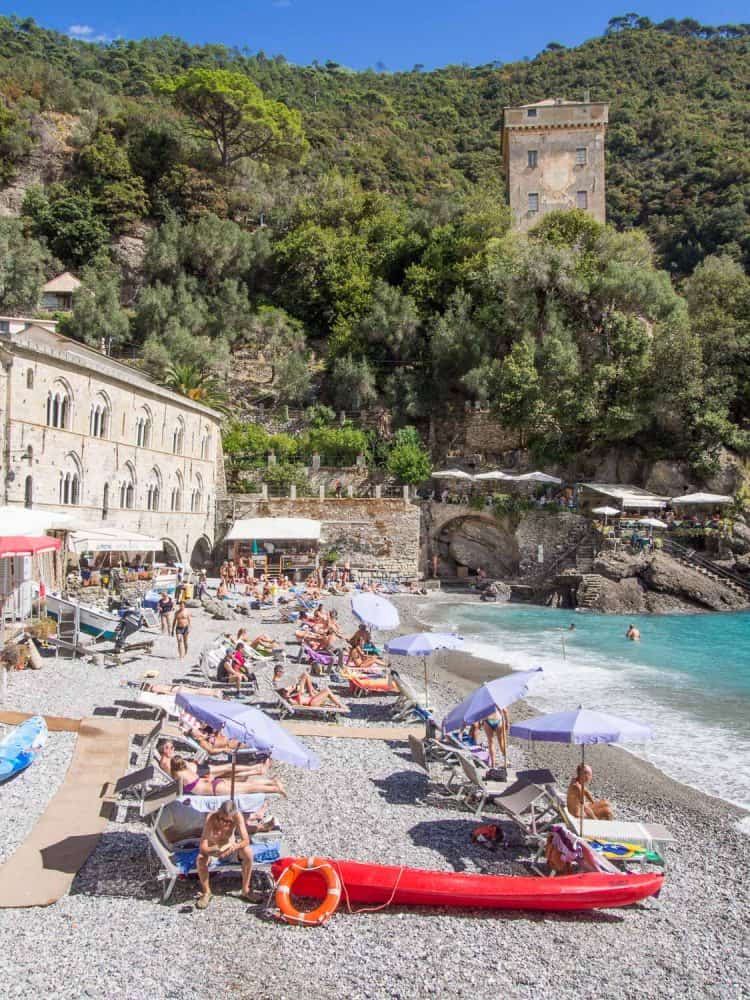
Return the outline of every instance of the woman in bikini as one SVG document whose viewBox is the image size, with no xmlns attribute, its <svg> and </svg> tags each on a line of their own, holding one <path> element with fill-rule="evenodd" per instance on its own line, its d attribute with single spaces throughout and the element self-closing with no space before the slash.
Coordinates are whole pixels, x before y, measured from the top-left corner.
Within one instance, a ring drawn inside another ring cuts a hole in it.
<svg viewBox="0 0 750 1000">
<path fill-rule="evenodd" d="M 508 718 L 505 709 L 494 711 L 491 715 L 487 716 L 482 722 L 483 728 L 487 737 L 490 760 L 490 767 L 494 768 L 496 765 L 495 742 L 500 752 L 504 757 L 507 746 L 507 741 L 506 737 Z"/>
<path fill-rule="evenodd" d="M 231 791 L 231 780 L 218 776 L 213 777 L 197 775 L 197 766 L 193 771 L 189 762 L 179 756 L 171 758 L 170 771 L 172 778 L 182 781 L 182 790 L 186 795 L 217 796 L 229 795 Z M 235 795 L 260 793 L 271 794 L 279 794 L 286 797 L 286 791 L 279 779 L 263 776 L 252 776 L 239 780 L 235 780 Z"/>
</svg>

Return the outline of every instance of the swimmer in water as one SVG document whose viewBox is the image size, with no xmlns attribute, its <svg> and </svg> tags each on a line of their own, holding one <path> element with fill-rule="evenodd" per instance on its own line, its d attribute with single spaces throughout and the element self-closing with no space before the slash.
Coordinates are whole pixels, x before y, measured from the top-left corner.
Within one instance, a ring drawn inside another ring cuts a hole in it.
<svg viewBox="0 0 750 1000">
<path fill-rule="evenodd" d="M 631 623 L 626 633 L 626 638 L 632 641 L 639 641 L 641 637 L 640 631 Z"/>
</svg>

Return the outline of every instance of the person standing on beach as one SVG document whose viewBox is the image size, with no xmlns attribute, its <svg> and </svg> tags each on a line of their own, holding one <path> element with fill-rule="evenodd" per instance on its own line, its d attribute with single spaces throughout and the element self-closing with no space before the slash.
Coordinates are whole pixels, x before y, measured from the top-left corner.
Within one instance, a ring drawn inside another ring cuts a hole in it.
<svg viewBox="0 0 750 1000">
<path fill-rule="evenodd" d="M 191 623 L 191 616 L 185 605 L 185 601 L 181 601 L 174 619 L 174 632 L 176 636 L 178 656 L 181 660 L 186 657 L 188 652 L 188 639 Z"/>
<path fill-rule="evenodd" d="M 252 872 L 253 856 L 249 836 L 244 819 L 233 801 L 223 802 L 216 812 L 209 814 L 204 824 L 196 866 L 202 892 L 196 904 L 197 909 L 206 909 L 212 897 L 209 876 L 209 862 L 213 857 L 226 862 L 233 856 L 241 861 L 242 871 L 241 898 L 250 902 L 250 885 Z"/>
<path fill-rule="evenodd" d="M 171 634 L 172 628 L 172 617 L 174 610 L 174 600 L 164 591 L 162 590 L 158 604 L 162 633 Z"/>
</svg>

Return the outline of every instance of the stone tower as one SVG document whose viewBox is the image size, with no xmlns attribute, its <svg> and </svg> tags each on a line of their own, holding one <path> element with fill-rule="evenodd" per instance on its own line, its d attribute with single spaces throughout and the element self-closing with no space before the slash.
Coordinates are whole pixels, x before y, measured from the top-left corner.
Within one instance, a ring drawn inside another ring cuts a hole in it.
<svg viewBox="0 0 750 1000">
<path fill-rule="evenodd" d="M 524 230 L 531 228 L 547 213 L 554 210 L 578 208 L 588 211 L 597 221 L 605 222 L 605 133 L 608 121 L 608 104 L 589 101 L 586 94 L 584 101 L 569 101 L 558 98 L 544 100 L 534 104 L 504 108 L 503 151 L 509 199 L 514 228 Z"/>
</svg>

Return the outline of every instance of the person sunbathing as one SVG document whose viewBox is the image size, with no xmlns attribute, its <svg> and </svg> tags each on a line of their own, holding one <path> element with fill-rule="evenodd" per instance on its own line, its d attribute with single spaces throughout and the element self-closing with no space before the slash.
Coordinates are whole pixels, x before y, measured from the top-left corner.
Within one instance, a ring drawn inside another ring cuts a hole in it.
<svg viewBox="0 0 750 1000">
<path fill-rule="evenodd" d="M 180 684 L 161 684 L 145 680 L 140 683 L 132 681 L 120 681 L 121 686 L 135 688 L 149 693 L 167 695 L 175 695 L 181 692 L 193 695 L 208 696 L 222 698 L 223 692 L 204 688 L 199 688 L 187 686 Z"/>
<path fill-rule="evenodd" d="M 210 888 L 209 865 L 212 858 L 227 861 L 234 857 L 240 858 L 242 869 L 241 897 L 249 902 L 253 859 L 252 849 L 244 818 L 231 800 L 222 804 L 218 811 L 208 814 L 202 832 L 196 866 L 201 887 L 201 894 L 196 904 L 197 909 L 206 909 L 212 897 Z"/>
<path fill-rule="evenodd" d="M 198 762 L 180 755 L 195 776 L 208 777 L 231 777 L 231 763 L 212 765 Z M 157 751 L 159 755 L 159 766 L 167 774 L 171 774 L 171 761 L 178 756 L 173 741 L 169 739 L 160 739 L 157 744 Z M 235 769 L 235 777 L 244 780 L 253 776 L 267 774 L 271 764 L 270 757 L 261 763 L 252 765 L 237 765 Z"/>
<path fill-rule="evenodd" d="M 241 653 L 238 658 L 237 650 L 235 653 L 227 652 L 221 661 L 217 670 L 217 679 L 221 682 L 234 685 L 238 694 L 241 692 L 242 685 L 250 676 L 244 668 L 244 658 Z"/>
<path fill-rule="evenodd" d="M 376 655 L 365 653 L 362 639 L 359 639 L 355 645 L 350 649 L 347 659 L 347 666 L 357 670 L 366 671 L 370 671 L 378 669 L 383 669 L 386 665 Z"/>
<path fill-rule="evenodd" d="M 182 789 L 185 794 L 201 796 L 222 796 L 231 794 L 231 779 L 219 776 L 202 776 L 197 773 L 197 766 L 192 769 L 188 761 L 178 755 L 171 757 L 169 773 L 171 777 L 182 782 Z M 279 794 L 286 797 L 286 790 L 278 779 L 259 775 L 249 776 L 237 781 L 236 772 L 234 789 L 235 795 L 250 794 Z"/>
<path fill-rule="evenodd" d="M 230 753 L 235 750 L 241 749 L 243 745 L 239 741 L 228 739 L 223 733 L 215 731 L 208 726 L 204 725 L 195 728 L 187 733 L 209 755 Z"/>
<path fill-rule="evenodd" d="M 319 707 L 329 704 L 348 712 L 346 704 L 328 688 L 316 689 L 311 676 L 305 671 L 291 685 L 285 681 L 283 667 L 279 665 L 274 671 L 273 680 L 273 685 L 276 691 L 287 701 L 306 707 Z"/>
<path fill-rule="evenodd" d="M 567 808 L 570 814 L 577 818 L 581 818 L 581 808 L 583 808 L 584 818 L 609 820 L 613 819 L 614 811 L 612 805 L 607 799 L 594 799 L 588 787 L 593 775 L 592 769 L 589 765 L 579 764 L 576 771 L 576 776 L 570 782 L 567 793 Z"/>
</svg>

